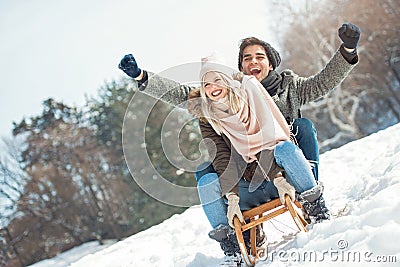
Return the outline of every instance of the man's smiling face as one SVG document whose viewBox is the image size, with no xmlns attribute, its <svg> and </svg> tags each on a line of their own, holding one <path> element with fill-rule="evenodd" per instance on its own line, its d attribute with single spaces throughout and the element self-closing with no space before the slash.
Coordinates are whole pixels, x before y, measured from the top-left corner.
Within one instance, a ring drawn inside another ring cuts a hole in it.
<svg viewBox="0 0 400 267">
<path fill-rule="evenodd" d="M 243 51 L 243 55 L 241 69 L 242 72 L 247 75 L 252 75 L 256 77 L 258 81 L 261 81 L 268 76 L 269 73 L 273 68 L 269 61 L 264 48 L 260 45 L 251 45 L 246 47 Z"/>
</svg>

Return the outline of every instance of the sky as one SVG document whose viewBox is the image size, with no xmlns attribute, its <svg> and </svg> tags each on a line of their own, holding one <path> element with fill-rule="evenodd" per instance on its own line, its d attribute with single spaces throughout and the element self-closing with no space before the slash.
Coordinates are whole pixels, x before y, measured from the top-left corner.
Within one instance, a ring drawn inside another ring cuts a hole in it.
<svg viewBox="0 0 400 267">
<path fill-rule="evenodd" d="M 256 36 L 278 46 L 268 26 L 268 16 L 266 1 L 254 0 L 247 2 L 236 0 L 207 0 L 197 1 L 179 0 L 161 1 L 149 0 L 145 1 L 131 0 L 56 0 L 0 0 L 0 74 L 1 78 L 0 97 L 0 136 L 11 136 L 12 122 L 20 122 L 23 118 L 40 115 L 42 108 L 42 102 L 50 97 L 69 105 L 78 106 L 84 105 L 86 96 L 93 97 L 97 95 L 98 89 L 108 81 L 117 80 L 124 75 L 117 67 L 120 60 L 125 54 L 133 53 L 140 67 L 157 73 L 176 65 L 197 61 L 215 51 L 219 52 L 227 64 L 236 68 L 236 64 L 239 40 L 251 36 Z"/>
<path fill-rule="evenodd" d="M 331 220 L 315 225 L 307 232 L 297 233 L 296 227 L 287 212 L 263 224 L 267 237 L 267 257 L 260 259 L 255 267 L 304 266 L 372 266 L 384 266 L 391 267 L 398 266 L 400 261 L 400 221 L 398 213 L 400 206 L 400 146 L 398 139 L 400 132 L 400 123 L 377 133 L 322 154 L 320 160 L 320 176 L 325 188 L 324 195 L 325 201 L 333 216 Z M 188 209 L 182 214 L 174 215 L 160 224 L 113 244 L 109 242 L 103 246 L 99 246 L 94 242 L 87 243 L 63 253 L 52 259 L 44 260 L 29 267 L 135 267 L 139 266 L 154 267 L 208 267 L 215 266 L 223 260 L 223 254 L 218 243 L 207 236 L 211 228 L 201 207 L 197 205 Z"/>
</svg>

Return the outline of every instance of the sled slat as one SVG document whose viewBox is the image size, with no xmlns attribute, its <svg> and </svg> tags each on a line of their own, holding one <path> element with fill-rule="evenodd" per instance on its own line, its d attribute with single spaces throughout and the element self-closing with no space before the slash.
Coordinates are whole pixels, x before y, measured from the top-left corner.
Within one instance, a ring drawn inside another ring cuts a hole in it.
<svg viewBox="0 0 400 267">
<path fill-rule="evenodd" d="M 301 209 L 301 204 L 296 201 L 293 203 L 288 195 L 285 196 L 285 204 L 282 205 L 279 198 L 273 200 L 247 211 L 242 212 L 245 220 L 251 220 L 247 223 L 241 223 L 235 215 L 234 222 L 235 230 L 241 252 L 243 259 L 248 266 L 253 266 L 255 265 L 259 255 L 256 249 L 256 226 L 259 225 L 271 219 L 288 211 L 292 217 L 299 231 L 307 231 L 306 226 L 307 224 L 303 217 L 296 208 Z M 249 230 L 250 230 L 250 251 L 247 251 L 243 236 L 243 232 Z"/>
</svg>

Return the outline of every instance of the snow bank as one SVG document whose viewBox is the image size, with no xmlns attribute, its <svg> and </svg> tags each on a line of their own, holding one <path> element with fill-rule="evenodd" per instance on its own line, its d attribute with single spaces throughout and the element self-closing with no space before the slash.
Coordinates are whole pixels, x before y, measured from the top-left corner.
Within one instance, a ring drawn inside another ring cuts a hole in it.
<svg viewBox="0 0 400 267">
<path fill-rule="evenodd" d="M 331 220 L 314 226 L 312 230 L 306 233 L 299 233 L 290 241 L 282 242 L 283 237 L 293 232 L 295 228 L 290 218 L 285 214 L 264 225 L 269 241 L 268 259 L 258 261 L 257 266 L 358 266 L 399 266 L 400 258 L 400 168 L 400 123 L 385 130 L 322 154 L 320 162 L 320 176 L 325 186 L 325 199 L 330 210 L 337 216 Z M 200 206 L 193 206 L 180 215 L 175 215 L 160 224 L 97 252 L 86 256 L 67 266 L 76 267 L 86 267 L 90 266 L 103 267 L 170 266 L 179 267 L 188 266 L 193 267 L 214 266 L 224 258 L 218 243 L 209 239 L 207 235 L 211 228 Z M 36 265 L 34 267 L 57 266 L 49 263 L 49 265 Z"/>
</svg>

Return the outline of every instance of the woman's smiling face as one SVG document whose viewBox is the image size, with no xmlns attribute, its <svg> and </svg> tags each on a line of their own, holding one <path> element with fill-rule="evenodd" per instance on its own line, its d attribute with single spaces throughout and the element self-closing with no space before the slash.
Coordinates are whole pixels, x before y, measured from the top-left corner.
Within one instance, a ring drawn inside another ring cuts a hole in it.
<svg viewBox="0 0 400 267">
<path fill-rule="evenodd" d="M 207 97 L 214 101 L 217 101 L 223 98 L 227 95 L 229 89 L 227 88 L 226 84 L 219 74 L 214 72 L 209 72 L 204 75 L 203 81 L 203 85 L 204 91 Z"/>
</svg>

